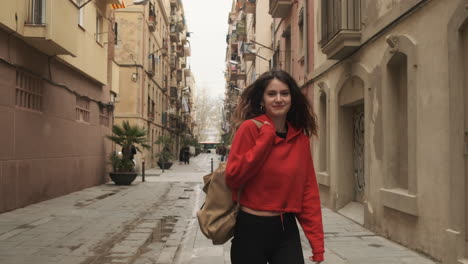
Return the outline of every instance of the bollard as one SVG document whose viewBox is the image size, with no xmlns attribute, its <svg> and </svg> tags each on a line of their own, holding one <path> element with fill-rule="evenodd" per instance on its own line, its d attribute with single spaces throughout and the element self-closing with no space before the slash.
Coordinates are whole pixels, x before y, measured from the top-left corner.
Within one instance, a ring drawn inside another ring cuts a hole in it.
<svg viewBox="0 0 468 264">
<path fill-rule="evenodd" d="M 213 171 L 213 158 L 211 158 L 211 174 Z"/>
<path fill-rule="evenodd" d="M 142 182 L 145 182 L 145 161 L 143 158 L 142 165 Z"/>
</svg>

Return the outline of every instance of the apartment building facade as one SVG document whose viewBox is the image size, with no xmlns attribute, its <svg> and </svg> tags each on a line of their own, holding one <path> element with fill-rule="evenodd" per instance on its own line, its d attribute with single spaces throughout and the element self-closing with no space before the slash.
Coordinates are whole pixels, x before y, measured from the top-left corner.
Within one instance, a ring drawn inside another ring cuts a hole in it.
<svg viewBox="0 0 468 264">
<path fill-rule="evenodd" d="M 0 11 L 0 119 L 2 123 L 0 159 L 0 213 L 103 183 L 107 181 L 106 166 L 108 154 L 111 150 L 111 146 L 104 136 L 109 134 L 112 121 L 111 78 L 108 74 L 108 61 L 107 36 L 109 10 L 108 4 L 119 3 L 119 0 L 73 1 L 27 0 L 29 1 L 6 1 Z"/>
<path fill-rule="evenodd" d="M 395 241 L 425 253 L 444 263 L 465 263 L 467 258 L 467 184 L 466 134 L 467 100 L 466 79 L 468 39 L 466 34 L 468 13 L 466 8 L 468 1 L 421 0 L 401 1 L 329 1 L 315 0 L 315 66 L 310 78 L 315 87 L 313 101 L 321 126 L 319 143 L 314 145 L 314 155 L 323 204 L 335 210 L 346 208 L 361 216 L 354 219 L 370 229 Z"/>
<path fill-rule="evenodd" d="M 323 205 L 346 215 L 368 228 L 397 242 L 426 254 L 443 263 L 466 263 L 468 258 L 468 202 L 467 119 L 468 15 L 468 0 L 378 0 L 250 1 L 233 1 L 232 11 L 229 15 L 229 30 L 226 60 L 226 100 L 225 105 L 226 131 L 231 129 L 228 124 L 241 92 L 260 72 L 272 68 L 284 69 L 293 75 L 314 107 L 319 126 L 319 137 L 310 139 Z M 246 22 L 245 38 L 243 32 L 243 18 Z M 255 59 L 244 59 L 252 54 Z"/>
<path fill-rule="evenodd" d="M 131 1 L 125 1 L 126 7 L 115 10 L 115 19 L 119 29 L 120 36 L 115 47 L 115 61 L 119 68 L 119 83 L 120 90 L 116 102 L 115 119 L 117 123 L 127 120 L 146 129 L 151 148 L 136 156 L 137 169 L 144 159 L 148 167 L 154 167 L 157 161 L 156 154 L 161 151 L 161 146 L 154 144 L 158 137 L 164 135 L 171 135 L 176 140 L 171 150 L 176 154 L 182 137 L 192 134 L 190 128 L 187 124 L 191 123 L 190 114 L 190 107 L 191 95 L 186 82 L 186 77 L 191 73 L 187 65 L 187 58 L 190 54 L 190 48 L 187 38 L 187 28 L 185 22 L 183 5 L 180 0 L 150 0 L 137 2 Z"/>
<path fill-rule="evenodd" d="M 281 69 L 290 73 L 297 81 L 302 90 L 312 101 L 313 90 L 308 78 L 313 69 L 314 56 L 313 49 L 313 31 L 314 25 L 313 14 L 314 6 L 307 1 L 247 0 L 237 0 L 232 2 L 232 8 L 228 18 L 228 28 L 226 58 L 226 85 L 225 102 L 223 116 L 224 122 L 222 126 L 225 133 L 232 132 L 230 121 L 240 95 L 245 88 L 254 81 L 263 73 L 271 69 Z"/>
</svg>

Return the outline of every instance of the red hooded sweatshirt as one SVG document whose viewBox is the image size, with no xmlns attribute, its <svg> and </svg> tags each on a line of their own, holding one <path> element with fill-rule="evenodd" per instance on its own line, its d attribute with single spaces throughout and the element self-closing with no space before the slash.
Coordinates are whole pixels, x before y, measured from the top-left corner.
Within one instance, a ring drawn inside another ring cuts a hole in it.
<svg viewBox="0 0 468 264">
<path fill-rule="evenodd" d="M 301 130 L 294 128 L 289 122 L 286 140 L 277 136 L 272 120 L 266 114 L 253 118 L 263 123 L 267 121 L 272 125 L 264 125 L 259 129 L 253 121 L 249 120 L 242 123 L 236 133 L 229 154 L 226 170 L 226 182 L 233 194 L 233 200 L 237 202 L 237 190 L 244 185 L 241 196 L 240 204 L 254 210 L 284 212 L 295 213 L 311 245 L 314 261 L 323 261 L 324 240 L 319 192 L 314 168 L 310 150 L 309 139 Z"/>
</svg>

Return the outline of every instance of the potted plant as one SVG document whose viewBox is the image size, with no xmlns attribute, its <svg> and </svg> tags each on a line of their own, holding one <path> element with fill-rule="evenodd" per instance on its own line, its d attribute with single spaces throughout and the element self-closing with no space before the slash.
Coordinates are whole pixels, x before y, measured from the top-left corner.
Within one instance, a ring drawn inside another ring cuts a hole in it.
<svg viewBox="0 0 468 264">
<path fill-rule="evenodd" d="M 158 166 L 163 170 L 168 169 L 173 165 L 172 161 L 173 157 L 174 157 L 172 152 L 170 150 L 170 146 L 171 146 L 173 142 L 173 138 L 169 136 L 162 135 L 161 137 L 160 135 L 155 143 L 163 147 L 160 153 L 156 154 L 156 157 L 160 157 L 159 158 L 157 162 Z"/>
<path fill-rule="evenodd" d="M 141 151 L 142 148 L 149 148 L 150 146 L 146 144 L 146 130 L 136 125 L 130 125 L 128 121 L 124 121 L 121 125 L 113 125 L 112 129 L 113 135 L 107 136 L 111 141 L 122 147 L 121 154 L 113 153 L 111 154 L 110 159 L 113 170 L 110 174 L 110 178 L 118 185 L 129 185 L 133 182 L 137 175 L 135 168 L 135 164 L 133 160 L 134 154 Z"/>
</svg>

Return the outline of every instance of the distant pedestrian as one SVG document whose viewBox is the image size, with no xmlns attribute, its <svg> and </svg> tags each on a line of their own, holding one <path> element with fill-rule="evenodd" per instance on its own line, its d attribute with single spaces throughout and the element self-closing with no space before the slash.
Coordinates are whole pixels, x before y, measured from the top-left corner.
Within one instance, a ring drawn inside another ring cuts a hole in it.
<svg viewBox="0 0 468 264">
<path fill-rule="evenodd" d="M 185 164 L 189 164 L 190 156 L 190 150 L 188 146 L 185 146 L 184 149 L 184 156 L 183 154 L 184 158 L 184 162 Z"/>
<path fill-rule="evenodd" d="M 227 150 L 225 146 L 223 145 L 221 145 L 219 151 L 220 156 L 221 154 L 221 162 L 224 162 Z"/>
<path fill-rule="evenodd" d="M 184 147 L 182 147 L 181 149 L 180 147 L 179 156 L 179 164 L 181 165 L 183 164 L 185 160 L 184 155 Z"/>
<path fill-rule="evenodd" d="M 324 260 L 324 237 L 319 192 L 309 144 L 309 137 L 317 133 L 316 119 L 311 107 L 295 81 L 289 74 L 283 71 L 270 71 L 263 74 L 243 91 L 234 116 L 237 130 L 232 143 L 226 169 L 226 182 L 232 191 L 234 201 L 240 200 L 240 209 L 235 226 L 230 255 L 232 264 L 303 264 L 304 260 L 299 232 L 296 222 L 298 220 L 312 248 L 313 256 L 308 259 L 319 264 Z M 263 123 L 260 128 L 251 118 Z"/>
</svg>

